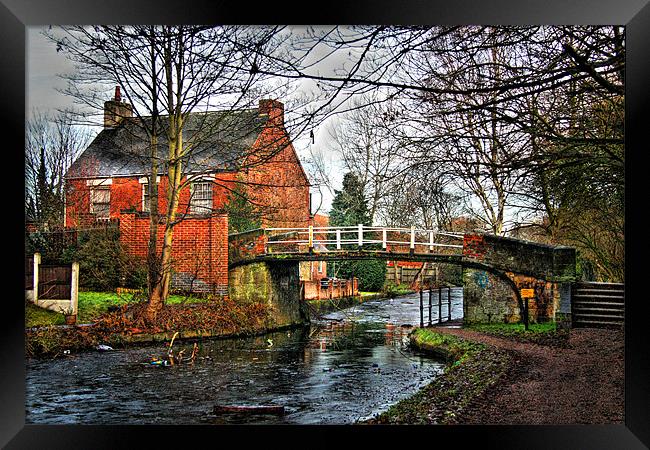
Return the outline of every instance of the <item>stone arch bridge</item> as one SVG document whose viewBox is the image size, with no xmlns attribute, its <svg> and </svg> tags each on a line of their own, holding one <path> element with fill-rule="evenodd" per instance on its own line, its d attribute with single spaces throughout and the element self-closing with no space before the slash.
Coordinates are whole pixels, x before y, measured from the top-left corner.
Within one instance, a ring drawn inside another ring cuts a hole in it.
<svg viewBox="0 0 650 450">
<path fill-rule="evenodd" d="M 300 307 L 299 263 L 305 261 L 331 261 L 373 259 L 422 262 L 457 265 L 463 268 L 464 302 L 464 318 L 466 322 L 518 322 L 528 319 L 534 322 L 553 321 L 563 322 L 570 319 L 570 287 L 575 278 L 576 256 L 574 247 L 552 246 L 521 240 L 484 234 L 470 233 L 461 234 L 411 228 L 392 228 L 357 225 L 349 227 L 271 228 L 254 230 L 229 236 L 229 277 L 230 295 L 241 301 L 267 301 L 275 307 L 284 322 L 295 323 L 305 320 L 305 313 Z"/>
</svg>

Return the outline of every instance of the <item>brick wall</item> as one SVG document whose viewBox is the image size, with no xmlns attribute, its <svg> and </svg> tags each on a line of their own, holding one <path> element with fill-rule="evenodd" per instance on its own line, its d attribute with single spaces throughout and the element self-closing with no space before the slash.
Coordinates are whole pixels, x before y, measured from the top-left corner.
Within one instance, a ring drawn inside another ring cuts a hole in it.
<svg viewBox="0 0 650 450">
<path fill-rule="evenodd" d="M 203 218 L 187 218 L 174 227 L 172 258 L 174 276 L 172 285 L 172 289 L 200 292 L 207 292 L 224 295 L 228 293 L 228 216 L 224 214 Z M 121 216 L 120 225 L 120 240 L 129 253 L 141 257 L 146 257 L 147 253 L 149 234 L 149 218 L 135 213 L 124 212 Z M 164 229 L 164 224 L 160 224 L 158 230 L 157 252 L 161 252 Z"/>
<path fill-rule="evenodd" d="M 123 210 L 138 211 L 143 211 L 143 187 L 139 176 L 126 177 L 126 176 L 111 178 L 110 191 L 110 218 L 119 218 Z M 87 179 L 75 179 L 67 181 L 66 206 L 66 226 L 71 227 L 82 226 L 96 218 L 90 212 L 90 194 L 91 186 L 87 185 Z M 235 172 L 225 172 L 216 174 L 213 185 L 213 209 L 218 210 L 223 207 L 234 184 L 236 176 Z M 158 187 L 158 207 L 161 214 L 167 209 L 167 176 L 161 175 Z M 188 214 L 191 191 L 189 185 L 180 192 L 178 214 L 181 215 Z"/>
<path fill-rule="evenodd" d="M 263 212 L 262 227 L 304 227 L 308 225 L 310 220 L 309 201 L 309 183 L 286 132 L 282 127 L 266 127 L 260 134 L 246 163 L 249 168 L 244 174 L 244 179 L 249 185 L 249 193 L 251 200 L 260 205 Z"/>
</svg>

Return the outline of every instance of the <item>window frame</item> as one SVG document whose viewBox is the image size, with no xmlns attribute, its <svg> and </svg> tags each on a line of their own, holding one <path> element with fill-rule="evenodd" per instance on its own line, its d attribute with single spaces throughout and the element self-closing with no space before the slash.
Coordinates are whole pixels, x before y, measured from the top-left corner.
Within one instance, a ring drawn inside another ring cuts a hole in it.
<svg viewBox="0 0 650 450">
<path fill-rule="evenodd" d="M 213 211 L 214 205 L 214 195 L 212 179 L 198 179 L 190 183 L 190 196 L 188 208 L 190 214 L 200 216 L 210 215 Z M 197 192 L 200 194 L 205 194 L 206 198 L 200 198 L 196 197 Z M 198 186 L 202 186 L 202 190 L 196 190 Z M 209 206 L 205 205 L 209 204 Z"/>
<path fill-rule="evenodd" d="M 110 218 L 110 203 L 111 197 L 110 186 L 106 185 L 98 185 L 90 187 L 90 199 L 89 212 L 93 214 L 98 218 Z M 97 201 L 97 197 L 100 192 L 104 196 L 106 201 Z M 101 209 L 97 207 L 101 205 Z"/>
</svg>

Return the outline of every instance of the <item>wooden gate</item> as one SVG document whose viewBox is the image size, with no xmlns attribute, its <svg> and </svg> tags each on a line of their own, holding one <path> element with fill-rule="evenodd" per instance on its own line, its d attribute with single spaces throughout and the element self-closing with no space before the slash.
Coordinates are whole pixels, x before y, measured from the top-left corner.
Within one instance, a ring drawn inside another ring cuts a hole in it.
<svg viewBox="0 0 650 450">
<path fill-rule="evenodd" d="M 71 293 L 72 265 L 39 265 L 38 294 L 39 299 L 47 300 L 70 299 Z"/>
</svg>

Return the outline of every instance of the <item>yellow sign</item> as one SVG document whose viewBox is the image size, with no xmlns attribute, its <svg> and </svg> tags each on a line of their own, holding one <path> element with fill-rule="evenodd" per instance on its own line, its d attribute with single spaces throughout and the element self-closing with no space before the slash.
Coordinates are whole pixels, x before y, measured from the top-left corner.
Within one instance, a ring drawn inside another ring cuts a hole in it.
<svg viewBox="0 0 650 450">
<path fill-rule="evenodd" d="M 534 296 L 534 289 L 520 289 L 521 297 L 524 298 L 533 298 Z"/>
</svg>

